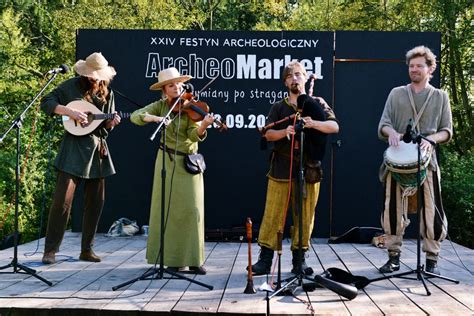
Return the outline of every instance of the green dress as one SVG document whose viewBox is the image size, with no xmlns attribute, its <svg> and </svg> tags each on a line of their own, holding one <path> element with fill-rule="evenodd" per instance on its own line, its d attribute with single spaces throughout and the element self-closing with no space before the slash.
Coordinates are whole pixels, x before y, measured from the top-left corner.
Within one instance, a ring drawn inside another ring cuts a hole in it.
<svg viewBox="0 0 474 316">
<path fill-rule="evenodd" d="M 187 172 L 184 167 L 184 156 L 171 154 L 165 151 L 166 183 L 165 206 L 164 265 L 173 267 L 200 266 L 204 263 L 204 186 L 202 174 L 193 175 Z M 149 264 L 159 263 L 161 220 L 161 187 L 162 179 L 161 175 L 163 156 L 163 151 L 159 150 L 155 164 L 154 178 L 150 213 L 148 242 L 146 256 Z M 199 142 L 204 140 L 207 134 L 199 138 L 197 131 L 199 124 L 191 120 L 184 114 L 180 116 L 176 115 L 166 130 L 166 144 L 168 148 L 177 150 L 186 153 L 193 153 L 197 152 Z M 166 100 L 160 100 L 132 113 L 131 121 L 138 125 L 144 125 L 143 117 L 145 113 L 164 117 L 169 110 Z"/>
</svg>

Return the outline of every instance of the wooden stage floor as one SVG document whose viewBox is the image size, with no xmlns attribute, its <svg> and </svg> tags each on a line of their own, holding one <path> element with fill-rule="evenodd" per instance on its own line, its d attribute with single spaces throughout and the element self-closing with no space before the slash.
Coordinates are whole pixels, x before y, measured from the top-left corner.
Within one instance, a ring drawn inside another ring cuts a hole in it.
<svg viewBox="0 0 474 316">
<path fill-rule="evenodd" d="M 98 315 L 187 314 L 227 314 L 232 315 L 255 314 L 264 315 L 267 310 L 264 291 L 259 291 L 255 294 L 243 294 L 247 281 L 247 243 L 206 243 L 206 267 L 209 274 L 202 276 L 186 275 L 215 288 L 211 290 L 185 280 L 167 279 L 142 280 L 113 291 L 113 287 L 140 276 L 150 267 L 145 261 L 146 237 L 140 236 L 120 238 L 109 238 L 101 234 L 97 235 L 95 251 L 104 259 L 101 263 L 90 263 L 77 260 L 80 244 L 80 234 L 67 232 L 57 259 L 62 262 L 47 266 L 41 263 L 44 238 L 18 247 L 18 259 L 20 263 L 36 270 L 44 278 L 52 282 L 54 286 L 49 286 L 35 278 L 21 273 L 0 273 L 0 316 L 13 315 Z M 348 300 L 323 287 L 307 293 L 299 287 L 294 296 L 276 296 L 270 300 L 270 315 L 299 315 L 303 314 L 334 315 L 474 315 L 474 276 L 465 269 L 457 257 L 456 251 L 470 271 L 474 271 L 474 251 L 446 240 L 442 245 L 440 267 L 441 275 L 459 280 L 460 285 L 436 278 L 427 280 L 427 285 L 432 294 L 428 297 L 421 281 L 397 278 L 374 282 L 361 289 L 355 299 Z M 386 251 L 366 244 L 328 244 L 322 239 L 314 239 L 311 252 L 307 260 L 317 274 L 330 267 L 345 269 L 356 275 L 363 275 L 370 279 L 382 276 L 375 269 L 386 261 Z M 401 272 L 416 268 L 416 241 L 406 241 L 403 247 Z M 282 260 L 283 277 L 290 277 L 291 261 L 289 241 L 285 239 Z M 0 267 L 9 264 L 13 256 L 13 248 L 0 251 Z M 266 281 L 266 276 L 253 277 L 257 288 Z M 252 244 L 254 262 L 258 255 L 257 244 Z M 0 272 L 13 272 L 12 267 Z M 40 252 L 32 255 L 38 246 Z"/>
</svg>

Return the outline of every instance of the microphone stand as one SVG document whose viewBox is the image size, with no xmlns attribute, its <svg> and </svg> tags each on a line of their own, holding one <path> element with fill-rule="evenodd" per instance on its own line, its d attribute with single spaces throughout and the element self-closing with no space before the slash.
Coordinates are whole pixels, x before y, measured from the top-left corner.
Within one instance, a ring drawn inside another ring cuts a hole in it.
<svg viewBox="0 0 474 316">
<path fill-rule="evenodd" d="M 303 144 L 304 140 L 304 132 L 302 124 L 297 124 L 295 130 L 300 132 L 300 151 L 299 168 L 297 180 L 298 199 L 297 203 L 298 223 L 299 228 L 298 231 L 298 251 L 296 265 L 298 267 L 294 276 L 287 279 L 283 280 L 287 284 L 281 286 L 280 274 L 281 264 L 278 265 L 278 279 L 277 288 L 275 292 L 268 296 L 268 300 L 278 295 L 293 294 L 299 286 L 304 287 L 303 278 L 312 281 L 305 273 L 302 268 L 302 258 L 303 254 L 302 245 L 302 224 L 303 226 L 302 215 L 303 194 L 304 186 L 304 173 L 303 160 L 304 148 Z"/>
<path fill-rule="evenodd" d="M 421 211 L 424 206 L 422 201 L 421 182 L 421 151 L 420 146 L 422 138 L 427 141 L 432 145 L 435 146 L 436 144 L 424 136 L 413 131 L 410 124 L 402 140 L 407 143 L 412 142 L 417 144 L 417 211 L 418 225 L 417 248 L 417 268 L 409 271 L 395 274 L 388 275 L 370 280 L 352 276 L 351 274 L 344 271 L 338 271 L 337 268 L 331 268 L 328 270 L 336 269 L 335 273 L 336 278 L 328 279 L 320 274 L 315 277 L 316 282 L 338 294 L 352 300 L 357 294 L 354 289 L 348 288 L 344 288 L 346 284 L 354 285 L 356 289 L 360 289 L 372 282 L 394 278 L 401 278 L 421 281 L 425 289 L 428 296 L 432 295 L 426 284 L 425 279 L 432 278 L 432 277 L 439 278 L 459 284 L 459 281 L 436 274 L 425 271 L 420 259 L 421 250 Z M 411 274 L 416 274 L 416 278 L 406 277 Z M 332 275 L 330 271 L 328 275 Z"/>
<path fill-rule="evenodd" d="M 113 291 L 140 280 L 149 280 L 148 277 L 156 275 L 157 276 L 150 279 L 180 279 L 188 281 L 207 288 L 212 291 L 214 286 L 212 286 L 184 276 L 173 271 L 168 268 L 164 268 L 164 216 L 166 208 L 165 209 L 166 177 L 166 166 L 165 162 L 166 150 L 166 127 L 165 122 L 170 119 L 170 115 L 174 110 L 183 95 L 186 91 L 184 88 L 170 109 L 151 136 L 150 141 L 154 140 L 158 132 L 162 131 L 162 139 L 163 145 L 161 179 L 161 206 L 160 229 L 160 241 L 159 262 L 159 268 L 155 266 L 149 269 L 140 276 L 123 283 L 116 286 L 112 287 Z M 165 277 L 163 273 L 168 273 L 172 277 Z"/>
<path fill-rule="evenodd" d="M 40 280 L 50 286 L 53 284 L 49 281 L 38 275 L 35 270 L 28 267 L 18 262 L 19 227 L 18 229 L 19 206 L 20 184 L 20 172 L 21 132 L 24 116 L 29 109 L 36 101 L 48 86 L 56 77 L 58 73 L 54 73 L 47 82 L 17 118 L 13 120 L 11 125 L 4 134 L 0 137 L 0 143 L 2 143 L 7 134 L 14 128 L 16 128 L 16 155 L 15 184 L 15 203 L 14 226 L 14 254 L 11 263 L 0 267 L 0 271 L 9 268 L 13 268 L 13 272 L 0 272 L 0 274 L 15 273 L 19 273 L 28 274 Z"/>
<path fill-rule="evenodd" d="M 421 239 L 420 235 L 421 231 L 421 214 L 422 208 L 424 212 L 424 204 L 422 200 L 423 191 L 421 185 L 421 151 L 420 146 L 422 139 L 428 141 L 433 147 L 437 144 L 426 137 L 417 132 L 411 131 L 412 142 L 417 144 L 417 214 L 418 225 L 417 242 L 417 268 L 409 271 L 386 276 L 386 278 L 392 278 L 394 277 L 421 281 L 426 291 L 427 296 L 430 296 L 431 294 L 424 279 L 432 278 L 434 277 L 453 282 L 459 284 L 458 280 L 453 279 L 436 274 L 428 272 L 424 269 L 424 265 L 421 264 L 420 255 L 421 243 Z M 410 278 L 406 276 L 412 274 L 416 274 L 416 278 Z"/>
</svg>

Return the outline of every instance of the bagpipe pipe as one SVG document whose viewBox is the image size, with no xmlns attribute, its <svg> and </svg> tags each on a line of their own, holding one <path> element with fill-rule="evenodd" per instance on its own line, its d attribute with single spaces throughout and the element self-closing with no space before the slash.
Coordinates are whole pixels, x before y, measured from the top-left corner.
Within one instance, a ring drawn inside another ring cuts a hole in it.
<svg viewBox="0 0 474 316">
<path fill-rule="evenodd" d="M 315 284 L 307 283 L 302 287 L 307 291 L 313 291 L 317 287 L 323 287 L 332 291 L 341 296 L 350 300 L 354 299 L 358 294 L 358 290 L 363 288 L 373 282 L 387 279 L 393 277 L 389 275 L 373 279 L 369 279 L 364 276 L 355 275 L 339 268 L 331 267 L 326 270 L 322 273 L 314 277 Z"/>
</svg>

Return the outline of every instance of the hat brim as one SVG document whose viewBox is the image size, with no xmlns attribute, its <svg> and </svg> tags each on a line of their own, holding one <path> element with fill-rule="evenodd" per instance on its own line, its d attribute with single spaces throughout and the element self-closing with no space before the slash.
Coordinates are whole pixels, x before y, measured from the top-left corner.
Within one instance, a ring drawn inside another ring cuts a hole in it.
<svg viewBox="0 0 474 316">
<path fill-rule="evenodd" d="M 100 80 L 111 80 L 116 75 L 116 71 L 115 70 L 112 66 L 108 66 L 105 68 L 99 69 L 95 69 L 88 66 L 84 60 L 78 60 L 74 66 L 76 73 L 82 76 L 88 77 Z"/>
<path fill-rule="evenodd" d="M 163 86 L 164 86 L 170 83 L 177 82 L 185 82 L 190 80 L 191 78 L 192 80 L 192 76 L 186 75 L 182 75 L 184 76 L 181 76 L 155 83 L 148 88 L 151 90 L 161 90 Z"/>
</svg>

